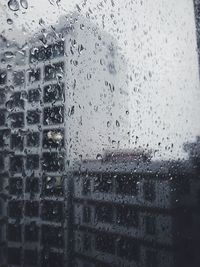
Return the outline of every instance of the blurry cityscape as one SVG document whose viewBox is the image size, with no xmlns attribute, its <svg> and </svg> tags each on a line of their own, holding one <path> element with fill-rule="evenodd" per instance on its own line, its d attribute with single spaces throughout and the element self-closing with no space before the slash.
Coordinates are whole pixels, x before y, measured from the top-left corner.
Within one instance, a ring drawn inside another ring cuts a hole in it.
<svg viewBox="0 0 200 267">
<path fill-rule="evenodd" d="M 0 58 L 1 62 L 0 77 L 0 229 L 0 267 L 30 266 L 47 267 L 110 267 L 200 267 L 200 261 L 200 148 L 200 137 L 197 137 L 196 142 L 184 144 L 184 148 L 188 155 L 188 160 L 155 160 L 153 149 L 117 149 L 100 151 L 96 158 L 85 159 L 80 155 L 72 156 L 72 151 L 80 151 L 81 142 L 87 135 L 88 130 L 95 126 L 100 134 L 99 142 L 105 141 L 105 136 L 126 143 L 129 137 L 128 132 L 125 140 L 120 140 L 122 128 L 127 129 L 129 122 L 122 119 L 120 130 L 116 130 L 119 124 L 117 120 L 119 113 L 126 110 L 129 104 L 119 93 L 126 74 L 126 62 L 118 49 L 116 40 L 107 34 L 100 31 L 76 14 L 72 14 L 65 18 L 61 18 L 57 28 L 51 27 L 36 34 L 22 47 L 7 41 L 2 35 L 0 41 Z M 91 104 L 85 102 L 85 94 L 92 94 L 94 102 L 102 101 L 104 110 L 99 115 L 98 122 L 92 117 Z M 80 96 L 77 91 L 82 92 L 83 108 L 78 105 Z M 111 118 L 117 123 L 113 126 L 105 127 Z M 74 111 L 80 115 L 73 117 Z"/>
</svg>

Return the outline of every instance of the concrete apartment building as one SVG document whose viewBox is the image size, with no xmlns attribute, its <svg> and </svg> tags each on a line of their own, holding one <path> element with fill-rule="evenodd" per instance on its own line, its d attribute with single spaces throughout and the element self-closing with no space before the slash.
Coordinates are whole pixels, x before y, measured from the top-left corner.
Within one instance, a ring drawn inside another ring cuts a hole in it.
<svg viewBox="0 0 200 267">
<path fill-rule="evenodd" d="M 198 173 L 193 169 L 190 161 L 186 162 L 166 162 L 146 161 L 141 159 L 135 160 L 133 154 L 128 156 L 122 152 L 121 156 L 108 155 L 102 160 L 87 161 L 75 166 L 74 173 L 75 177 L 73 181 L 74 189 L 73 205 L 74 205 L 73 215 L 74 219 L 73 223 L 74 227 L 74 253 L 73 258 L 75 261 L 74 266 L 83 267 L 117 266 L 130 267 L 136 266 L 145 267 L 169 267 L 198 266 L 199 260 L 198 250 L 200 242 L 200 237 L 198 233 L 199 224 L 198 197 L 200 186 Z"/>
<path fill-rule="evenodd" d="M 23 45 L 12 44 L 2 37 L 0 56 L 1 63 L 0 74 L 0 137 L 1 215 L 1 257 L 0 266 L 39 266 L 43 267 L 70 266 L 68 260 L 68 232 L 70 232 L 69 218 L 70 210 L 67 172 L 73 152 L 79 149 L 77 132 L 80 128 L 79 135 L 83 138 L 88 130 L 93 128 L 94 121 L 93 114 L 99 112 L 92 110 L 90 100 L 94 100 L 94 105 L 100 97 L 103 105 L 98 107 L 103 111 L 98 115 L 101 122 L 99 132 L 103 127 L 107 131 L 105 126 L 111 115 L 112 108 L 105 109 L 111 101 L 115 102 L 114 91 L 120 83 L 116 78 L 116 72 L 120 72 L 115 65 L 116 60 L 122 60 L 118 57 L 113 38 L 99 31 L 96 27 L 79 16 L 72 14 L 66 18 L 62 18 L 57 28 L 41 29 L 41 31 L 33 36 Z M 83 117 L 83 109 L 88 107 L 87 115 Z M 123 65 L 119 64 L 123 70 Z M 84 91 L 84 95 L 79 94 Z"/>
</svg>

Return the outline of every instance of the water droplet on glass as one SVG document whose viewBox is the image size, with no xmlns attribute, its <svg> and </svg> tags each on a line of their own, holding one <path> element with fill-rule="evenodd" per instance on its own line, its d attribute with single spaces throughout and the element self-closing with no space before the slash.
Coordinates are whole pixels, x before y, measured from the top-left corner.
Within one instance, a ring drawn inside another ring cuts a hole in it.
<svg viewBox="0 0 200 267">
<path fill-rule="evenodd" d="M 20 0 L 20 3 L 23 8 L 26 9 L 28 8 L 28 4 L 27 0 Z"/>
<path fill-rule="evenodd" d="M 101 154 L 97 154 L 96 159 L 98 160 L 102 160 L 102 155 Z"/>
<path fill-rule="evenodd" d="M 120 124 L 118 120 L 116 120 L 116 126 L 119 127 L 120 127 Z"/>
<path fill-rule="evenodd" d="M 10 51 L 6 51 L 8 52 L 4 52 L 6 53 L 4 54 L 7 59 L 13 58 L 14 56 L 14 54 Z"/>
<path fill-rule="evenodd" d="M 19 9 L 19 4 L 17 0 L 9 0 L 8 5 L 9 9 L 13 11 L 18 11 Z"/>
<path fill-rule="evenodd" d="M 7 19 L 7 23 L 10 25 L 14 24 L 13 23 L 13 20 L 11 19 Z"/>
</svg>

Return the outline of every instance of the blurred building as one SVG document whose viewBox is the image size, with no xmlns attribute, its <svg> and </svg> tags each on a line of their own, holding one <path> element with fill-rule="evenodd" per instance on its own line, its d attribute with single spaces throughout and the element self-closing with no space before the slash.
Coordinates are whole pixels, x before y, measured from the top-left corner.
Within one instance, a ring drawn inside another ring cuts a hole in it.
<svg viewBox="0 0 200 267">
<path fill-rule="evenodd" d="M 71 150 L 76 151 L 81 148 L 81 143 L 77 135 L 78 125 L 82 125 L 79 135 L 83 139 L 87 137 L 86 131 L 94 126 L 95 119 L 90 111 L 84 114 L 82 109 L 86 109 L 91 97 L 95 102 L 100 96 L 103 90 L 107 91 L 102 98 L 102 111 L 98 116 L 105 125 L 99 124 L 101 128 L 105 130 L 105 134 L 109 135 L 106 129 L 106 125 L 112 113 L 112 108 L 108 104 L 116 100 L 111 98 L 116 91 L 116 74 L 119 70 L 115 66 L 115 61 L 120 60 L 115 49 L 114 39 L 103 33 L 79 16 L 74 14 L 66 18 L 62 18 L 57 28 L 51 27 L 33 35 L 28 42 L 21 47 L 2 38 L 0 49 L 0 60 L 2 64 L 0 71 L 0 186 L 1 193 L 0 198 L 1 233 L 0 238 L 1 253 L 0 266 L 23 266 L 60 267 L 68 265 L 68 244 L 70 228 L 69 221 L 70 209 L 69 205 L 70 193 L 68 186 L 67 171 L 69 160 L 72 154 Z M 87 121 L 92 124 L 87 126 Z M 95 114 L 99 112 L 93 110 Z M 124 70 L 123 65 L 119 64 Z"/>
<path fill-rule="evenodd" d="M 102 160 L 83 162 L 74 166 L 74 177 L 73 182 L 74 188 L 73 209 L 74 241 L 74 266 L 83 267 L 117 266 L 130 267 L 138 266 L 143 267 L 184 267 L 199 266 L 199 248 L 200 242 L 198 215 L 199 204 L 197 196 L 199 191 L 200 185 L 199 177 L 189 161 L 183 162 L 163 162 L 149 161 L 147 157 L 135 156 L 122 152 L 120 157 L 114 153 L 107 154 Z"/>
</svg>

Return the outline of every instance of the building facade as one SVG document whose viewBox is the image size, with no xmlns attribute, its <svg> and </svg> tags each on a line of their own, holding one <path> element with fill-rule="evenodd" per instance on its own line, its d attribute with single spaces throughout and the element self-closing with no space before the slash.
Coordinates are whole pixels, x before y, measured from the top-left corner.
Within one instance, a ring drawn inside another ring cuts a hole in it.
<svg viewBox="0 0 200 267">
<path fill-rule="evenodd" d="M 188 162 L 183 163 L 171 162 L 146 162 L 139 160 L 116 159 L 112 162 L 112 157 L 108 157 L 109 160 L 86 162 L 75 166 L 74 193 L 73 203 L 74 233 L 74 266 L 81 267 L 96 267 L 104 266 L 131 267 L 135 266 L 144 267 L 181 267 L 198 266 L 199 260 L 198 252 L 200 237 L 198 233 L 199 224 L 198 219 L 199 214 L 198 209 L 199 205 L 197 197 L 200 186 L 198 176 L 188 164 Z"/>
</svg>

